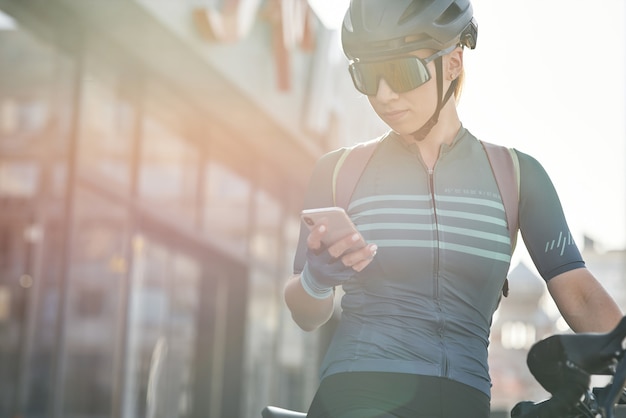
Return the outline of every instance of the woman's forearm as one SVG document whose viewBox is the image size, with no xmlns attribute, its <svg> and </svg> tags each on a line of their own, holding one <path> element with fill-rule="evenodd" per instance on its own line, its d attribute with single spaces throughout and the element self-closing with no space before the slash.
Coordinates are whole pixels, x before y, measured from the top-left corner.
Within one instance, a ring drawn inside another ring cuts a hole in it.
<svg viewBox="0 0 626 418">
<path fill-rule="evenodd" d="M 548 282 L 548 288 L 560 311 L 569 326 L 576 332 L 607 332 L 613 329 L 621 319 L 623 314 L 614 300 L 591 273 L 585 268 L 572 270 L 555 277 Z"/>
<path fill-rule="evenodd" d="M 324 299 L 317 299 L 310 296 L 303 288 L 300 279 L 300 275 L 293 275 L 286 283 L 284 291 L 284 298 L 294 320 L 299 327 L 305 331 L 313 331 L 328 321 L 332 315 L 334 307 L 334 292 L 328 297 Z"/>
</svg>

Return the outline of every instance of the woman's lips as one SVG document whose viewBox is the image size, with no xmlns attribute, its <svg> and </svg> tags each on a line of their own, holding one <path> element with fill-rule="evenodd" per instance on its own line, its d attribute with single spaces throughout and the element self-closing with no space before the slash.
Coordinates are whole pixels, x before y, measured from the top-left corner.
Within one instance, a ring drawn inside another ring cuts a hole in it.
<svg viewBox="0 0 626 418">
<path fill-rule="evenodd" d="M 408 111 L 406 110 L 396 110 L 398 111 L 393 111 L 383 112 L 383 115 L 382 113 L 384 119 L 391 122 L 396 121 L 402 118 Z"/>
</svg>

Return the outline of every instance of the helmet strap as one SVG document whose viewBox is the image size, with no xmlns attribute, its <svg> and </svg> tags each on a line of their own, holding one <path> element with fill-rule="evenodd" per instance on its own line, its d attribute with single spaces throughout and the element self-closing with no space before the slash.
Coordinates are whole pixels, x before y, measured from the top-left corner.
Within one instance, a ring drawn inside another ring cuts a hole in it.
<svg viewBox="0 0 626 418">
<path fill-rule="evenodd" d="M 450 98 L 455 91 L 458 79 L 453 80 L 444 96 L 443 95 L 443 80 L 442 61 L 442 57 L 438 57 L 435 62 L 437 89 L 437 106 L 433 114 L 423 126 L 411 134 L 416 141 L 421 142 L 429 134 L 432 129 L 438 122 L 440 111 Z"/>
</svg>

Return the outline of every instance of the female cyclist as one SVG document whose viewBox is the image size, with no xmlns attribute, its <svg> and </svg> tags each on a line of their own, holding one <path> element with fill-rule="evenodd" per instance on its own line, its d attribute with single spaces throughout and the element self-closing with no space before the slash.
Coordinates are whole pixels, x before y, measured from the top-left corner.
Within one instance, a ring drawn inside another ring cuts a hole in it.
<svg viewBox="0 0 626 418">
<path fill-rule="evenodd" d="M 390 128 L 363 172 L 347 210 L 360 232 L 322 246 L 327 227 L 321 226 L 309 232 L 303 224 L 293 272 L 285 288 L 285 299 L 296 323 L 304 330 L 315 330 L 332 316 L 335 286 L 343 287 L 341 318 L 321 367 L 321 382 L 309 410 L 308 417 L 390 417 L 489 418 L 490 409 L 490 381 L 487 358 L 491 322 L 510 263 L 511 247 L 502 200 L 486 155 L 479 141 L 461 124 L 455 104 L 462 84 L 464 48 L 475 48 L 478 30 L 469 0 L 352 0 L 343 23 L 342 42 L 355 88 L 367 96 L 375 112 Z M 588 270 L 570 234 L 556 191 L 542 166 L 530 156 L 517 151 L 520 168 L 519 223 L 524 242 L 561 313 L 574 331 L 610 331 L 622 317 L 620 309 Z M 304 204 L 305 208 L 332 206 L 332 175 L 340 150 L 322 156 L 314 170 Z"/>
</svg>

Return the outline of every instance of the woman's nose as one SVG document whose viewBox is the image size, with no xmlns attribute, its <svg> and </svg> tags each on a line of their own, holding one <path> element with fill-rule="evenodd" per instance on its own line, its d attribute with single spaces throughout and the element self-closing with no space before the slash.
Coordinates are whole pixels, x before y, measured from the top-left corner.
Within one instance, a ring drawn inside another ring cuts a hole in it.
<svg viewBox="0 0 626 418">
<path fill-rule="evenodd" d="M 379 81 L 378 88 L 377 92 L 375 96 L 377 100 L 382 101 L 388 101 L 394 99 L 398 97 L 398 93 L 395 92 L 389 85 L 384 78 L 381 77 Z"/>
</svg>

